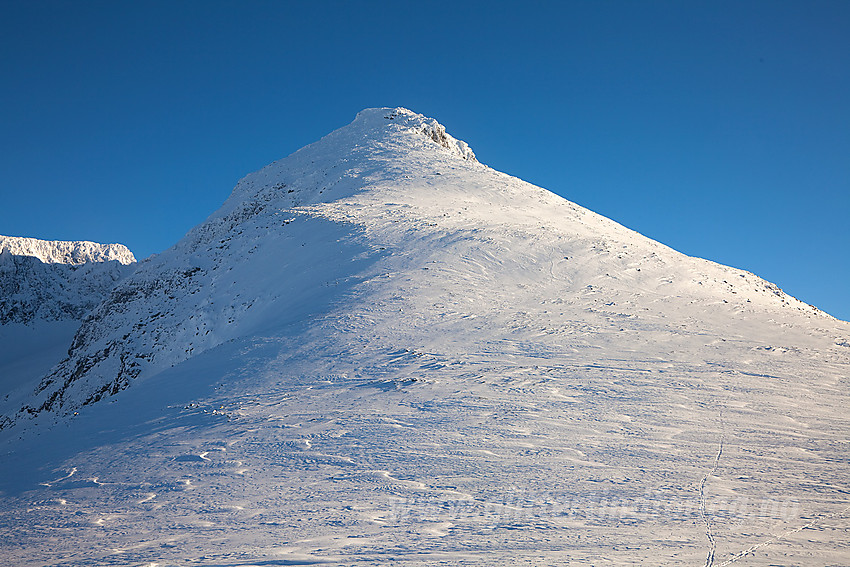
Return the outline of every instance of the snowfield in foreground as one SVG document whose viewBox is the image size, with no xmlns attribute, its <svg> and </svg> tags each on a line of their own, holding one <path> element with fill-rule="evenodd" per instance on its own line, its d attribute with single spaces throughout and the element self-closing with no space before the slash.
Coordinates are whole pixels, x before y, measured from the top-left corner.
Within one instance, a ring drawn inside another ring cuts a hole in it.
<svg viewBox="0 0 850 567">
<path fill-rule="evenodd" d="M 345 127 L 241 180 L 223 206 L 172 248 L 137 265 L 81 322 L 66 352 L 46 344 L 38 372 L 19 373 L 20 392 L 1 401 L 0 558 L 14 565 L 611 565 L 833 565 L 850 563 L 849 398 L 850 324 L 836 320 L 752 274 L 681 254 L 544 190 L 488 168 L 437 122 L 404 109 L 369 109 Z M 0 326 L 2 337 L 23 338 L 33 323 Z M 4 352 L 0 369 L 30 367 Z"/>
</svg>

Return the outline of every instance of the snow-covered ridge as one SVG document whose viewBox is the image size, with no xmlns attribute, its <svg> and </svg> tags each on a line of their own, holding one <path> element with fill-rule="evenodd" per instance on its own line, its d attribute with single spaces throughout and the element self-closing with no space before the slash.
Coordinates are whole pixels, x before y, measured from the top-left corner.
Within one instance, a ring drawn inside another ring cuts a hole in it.
<svg viewBox="0 0 850 567">
<path fill-rule="evenodd" d="M 448 134 L 444 126 L 435 120 L 402 107 L 382 107 L 361 110 L 352 122 L 327 134 L 319 140 L 300 149 L 288 156 L 247 175 L 240 180 L 219 213 L 242 207 L 246 200 L 267 203 L 280 197 L 280 190 L 285 186 L 285 192 L 296 206 L 328 202 L 349 196 L 368 186 L 363 174 L 371 170 L 377 156 L 385 160 L 390 152 L 403 155 L 424 150 L 423 159 L 441 159 L 461 160 L 467 164 L 480 165 L 468 144 Z M 336 180 L 327 178 L 332 172 Z M 337 185 L 341 177 L 344 182 Z"/>
<path fill-rule="evenodd" d="M 80 265 L 90 262 L 100 262 L 117 261 L 124 265 L 128 265 L 136 262 L 134 255 L 126 246 L 117 243 L 103 244 L 87 241 L 50 241 L 24 237 L 0 236 L 0 254 L 8 253 L 14 256 L 28 256 L 38 258 L 42 263 Z"/>
</svg>

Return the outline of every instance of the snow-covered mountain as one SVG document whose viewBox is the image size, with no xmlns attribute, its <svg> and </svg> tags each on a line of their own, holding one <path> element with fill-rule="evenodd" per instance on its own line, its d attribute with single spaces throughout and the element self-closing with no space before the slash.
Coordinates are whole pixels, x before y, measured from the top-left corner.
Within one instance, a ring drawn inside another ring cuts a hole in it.
<svg viewBox="0 0 850 567">
<path fill-rule="evenodd" d="M 19 323 L 27 324 L 40 320 L 48 321 L 79 320 L 89 311 L 103 301 L 116 282 L 131 273 L 135 258 L 127 248 L 119 244 L 100 244 L 89 242 L 44 241 L 30 238 L 0 236 L 0 324 Z"/>
<path fill-rule="evenodd" d="M 4 472 L 11 497 L 0 514 L 0 525 L 19 534 L 25 522 L 67 527 L 69 536 L 61 546 L 39 531 L 5 544 L 5 554 L 22 564 L 146 563 L 220 565 L 349 563 L 459 564 L 728 564 L 747 557 L 751 564 L 767 564 L 783 554 L 834 562 L 848 558 L 845 439 L 850 326 L 795 299 L 753 274 L 678 253 L 556 195 L 480 164 L 466 144 L 450 136 L 438 122 L 403 108 L 363 110 L 349 125 L 241 180 L 222 207 L 170 249 L 142 263 L 81 323 L 65 359 L 46 374 L 30 396 L 4 405 L 9 454 L 20 458 L 37 438 L 44 449 Z M 34 490 L 17 470 L 41 471 L 43 486 Z M 818 543 L 798 540 L 803 529 L 818 531 Z"/>
<path fill-rule="evenodd" d="M 45 410 L 67 412 L 123 389 L 144 372 L 154 373 L 224 342 L 303 315 L 302 310 L 352 278 L 376 278 L 379 271 L 392 273 L 435 262 L 434 255 L 453 257 L 469 271 L 476 262 L 489 280 L 506 272 L 503 263 L 514 264 L 510 283 L 534 294 L 558 281 L 559 293 L 575 303 L 582 295 L 602 298 L 580 302 L 583 309 L 610 309 L 624 316 L 637 315 L 640 296 L 659 305 L 650 316 L 677 317 L 683 303 L 717 308 L 724 318 L 762 309 L 791 308 L 814 317 L 821 314 L 753 275 L 679 254 L 555 195 L 480 165 L 467 145 L 454 139 L 437 122 L 401 108 L 362 111 L 354 122 L 318 142 L 241 180 L 224 206 L 171 249 L 145 264 L 86 320 L 72 343 L 69 358 L 44 379 L 33 402 L 20 411 L 29 417 Z M 491 294 L 479 307 L 505 300 L 500 278 Z M 374 265 L 385 255 L 398 255 L 361 274 L 361 264 Z M 507 227 L 514 232 L 515 243 L 500 242 Z M 498 302 L 485 308 L 491 313 L 502 311 Z M 438 236 L 446 243 L 421 243 Z"/>
</svg>

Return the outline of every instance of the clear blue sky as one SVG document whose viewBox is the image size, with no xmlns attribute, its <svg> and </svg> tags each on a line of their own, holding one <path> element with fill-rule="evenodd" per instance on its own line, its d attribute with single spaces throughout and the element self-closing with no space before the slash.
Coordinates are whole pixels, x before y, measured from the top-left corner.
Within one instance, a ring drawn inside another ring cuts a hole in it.
<svg viewBox="0 0 850 567">
<path fill-rule="evenodd" d="M 753 271 L 798 297 L 846 320 L 850 315 L 850 2 L 681 2 L 286 2 L 234 1 L 56 2 L 3 0 L 0 6 L 0 234 L 126 243 L 140 258 L 168 247 L 221 204 L 239 178 L 351 121 L 360 108 L 402 105 L 442 121 L 451 133 L 468 142 L 484 163 L 547 188 L 683 252 Z"/>
</svg>

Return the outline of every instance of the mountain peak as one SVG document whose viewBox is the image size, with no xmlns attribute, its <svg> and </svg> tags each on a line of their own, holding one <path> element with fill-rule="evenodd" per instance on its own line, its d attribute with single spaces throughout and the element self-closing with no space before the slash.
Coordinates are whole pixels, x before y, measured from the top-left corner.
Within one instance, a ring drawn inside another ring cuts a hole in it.
<svg viewBox="0 0 850 567">
<path fill-rule="evenodd" d="M 135 258 L 127 248 L 120 244 L 102 244 L 85 241 L 48 241 L 31 238 L 0 236 L 0 326 L 12 323 L 33 324 L 46 321 L 79 321 L 105 298 L 116 283 L 135 270 Z"/>
<path fill-rule="evenodd" d="M 350 196 L 375 182 L 374 174 L 384 175 L 390 183 L 397 186 L 398 178 L 411 175 L 410 167 L 414 162 L 420 168 L 426 163 L 448 160 L 442 167 L 479 167 L 474 153 L 467 143 L 448 134 L 445 127 L 436 120 L 402 107 L 381 107 L 361 110 L 350 123 L 331 132 L 315 142 L 242 178 L 223 207 L 215 214 L 232 214 L 234 208 L 253 207 L 257 202 L 268 203 L 283 196 L 296 205 L 324 203 Z"/>
<path fill-rule="evenodd" d="M 402 107 L 391 108 L 387 107 L 365 109 L 359 112 L 350 126 L 365 127 L 369 129 L 384 129 L 389 128 L 399 131 L 415 132 L 425 136 L 460 158 L 471 161 L 477 161 L 474 153 L 467 143 L 453 137 L 447 133 L 445 127 L 436 120 Z"/>
</svg>

